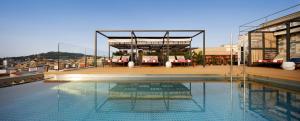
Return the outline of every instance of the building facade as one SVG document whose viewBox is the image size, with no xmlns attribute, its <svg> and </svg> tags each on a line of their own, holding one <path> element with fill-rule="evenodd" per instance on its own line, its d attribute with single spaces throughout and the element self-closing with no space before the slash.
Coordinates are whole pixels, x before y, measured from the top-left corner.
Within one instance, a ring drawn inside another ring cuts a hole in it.
<svg viewBox="0 0 300 121">
<path fill-rule="evenodd" d="M 294 13 L 274 19 L 261 24 L 260 24 L 258 28 L 251 30 L 246 34 L 239 36 L 239 53 L 241 53 L 239 57 L 243 58 L 242 57 L 243 48 L 245 48 L 245 52 L 247 60 L 248 66 L 254 65 L 260 60 L 274 60 L 291 61 L 292 58 L 300 58 L 300 11 Z M 243 42 L 245 42 L 245 47 L 243 47 Z"/>
</svg>

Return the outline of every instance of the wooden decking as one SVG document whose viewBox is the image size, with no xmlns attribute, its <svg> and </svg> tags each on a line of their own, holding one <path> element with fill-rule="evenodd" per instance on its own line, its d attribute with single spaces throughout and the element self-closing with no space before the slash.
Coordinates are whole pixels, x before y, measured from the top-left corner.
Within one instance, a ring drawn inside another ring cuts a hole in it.
<svg viewBox="0 0 300 121">
<path fill-rule="evenodd" d="M 47 72 L 45 73 L 45 77 L 47 77 L 47 75 L 51 75 L 56 74 L 54 75 L 67 74 L 210 74 L 229 75 L 230 73 L 230 66 L 206 66 L 204 69 L 202 66 L 190 67 L 180 67 L 166 68 L 162 66 L 158 67 L 137 67 L 133 68 L 123 67 L 103 67 L 84 69 L 71 71 L 57 72 Z M 278 68 L 256 67 L 246 67 L 246 73 L 248 74 L 267 77 L 282 79 L 300 81 L 300 70 L 289 71 Z M 233 74 L 236 75 L 242 75 L 242 66 L 238 67 L 239 66 L 234 66 L 233 69 Z"/>
</svg>

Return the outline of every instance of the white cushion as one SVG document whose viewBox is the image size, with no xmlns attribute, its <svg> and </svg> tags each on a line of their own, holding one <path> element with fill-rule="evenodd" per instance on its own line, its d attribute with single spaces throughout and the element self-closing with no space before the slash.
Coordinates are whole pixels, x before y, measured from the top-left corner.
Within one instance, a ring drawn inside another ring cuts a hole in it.
<svg viewBox="0 0 300 121">
<path fill-rule="evenodd" d="M 281 66 L 284 70 L 295 70 L 295 63 L 293 62 L 283 62 Z"/>
<path fill-rule="evenodd" d="M 132 61 L 128 62 L 128 66 L 129 68 L 133 68 L 134 67 L 134 63 L 135 62 Z"/>
<path fill-rule="evenodd" d="M 171 68 L 172 67 L 172 63 L 169 61 L 167 61 L 166 64 L 166 68 Z"/>
</svg>

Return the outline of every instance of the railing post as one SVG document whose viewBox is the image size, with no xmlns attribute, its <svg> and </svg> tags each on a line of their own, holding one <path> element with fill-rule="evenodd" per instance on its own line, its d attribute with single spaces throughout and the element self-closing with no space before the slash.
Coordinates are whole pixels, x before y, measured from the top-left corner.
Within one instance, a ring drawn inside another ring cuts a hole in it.
<svg viewBox="0 0 300 121">
<path fill-rule="evenodd" d="M 60 70 L 59 66 L 60 64 L 60 60 L 59 62 L 60 58 L 60 44 L 58 42 L 58 48 L 57 55 L 58 67 L 58 72 Z"/>
</svg>

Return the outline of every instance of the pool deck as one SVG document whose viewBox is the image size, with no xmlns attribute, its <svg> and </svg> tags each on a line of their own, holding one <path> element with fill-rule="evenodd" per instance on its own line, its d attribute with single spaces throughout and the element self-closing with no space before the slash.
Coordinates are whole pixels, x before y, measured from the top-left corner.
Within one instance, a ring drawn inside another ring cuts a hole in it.
<svg viewBox="0 0 300 121">
<path fill-rule="evenodd" d="M 30 73 L 23 73 L 20 75 L 12 75 L 8 76 L 0 77 L 0 88 L 2 87 L 6 87 L 22 84 L 33 82 L 37 81 L 42 80 L 44 79 L 44 75 L 41 73 L 34 73 L 28 72 Z"/>
<path fill-rule="evenodd" d="M 212 74 L 223 75 L 225 76 L 230 74 L 230 66 L 206 66 L 204 69 L 202 66 L 188 67 L 179 67 L 181 66 L 170 68 L 166 68 L 162 66 L 154 66 L 150 67 L 137 67 L 133 68 L 123 67 L 102 67 L 83 69 L 70 71 L 54 72 L 46 72 L 45 74 L 45 78 L 55 75 L 77 74 L 125 74 L 129 75 L 134 74 Z M 276 78 L 285 80 L 289 80 L 300 81 L 300 70 L 289 71 L 278 68 L 264 67 L 246 67 L 246 73 L 251 75 L 260 76 L 271 78 Z M 233 69 L 233 75 L 240 76 L 242 76 L 242 72 L 243 68 L 242 66 L 234 66 Z"/>
</svg>

